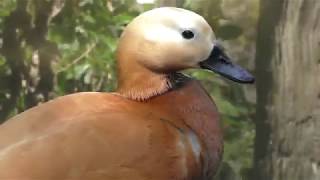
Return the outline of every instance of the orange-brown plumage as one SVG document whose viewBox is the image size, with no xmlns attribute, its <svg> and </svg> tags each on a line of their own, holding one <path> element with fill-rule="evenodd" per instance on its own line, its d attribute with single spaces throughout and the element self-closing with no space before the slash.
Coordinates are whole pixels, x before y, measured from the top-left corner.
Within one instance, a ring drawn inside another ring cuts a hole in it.
<svg viewBox="0 0 320 180">
<path fill-rule="evenodd" d="M 220 160 L 222 149 L 222 140 L 216 108 L 205 92 L 196 81 L 192 80 L 183 87 L 169 92 L 165 95 L 156 97 L 146 102 L 135 102 L 122 97 L 116 94 L 104 93 L 82 93 L 65 96 L 39 106 L 19 115 L 0 127 L 0 140 L 1 144 L 0 163 L 0 178 L 23 179 L 73 179 L 153 179 L 157 180 L 174 179 L 201 179 L 204 168 L 211 171 L 216 168 Z M 204 150 L 201 153 L 201 158 L 194 157 L 188 137 L 189 130 L 199 135 L 199 139 L 205 138 L 201 145 Z M 180 140 L 185 148 L 178 146 Z M 196 99 L 196 104 L 192 101 Z"/>
<path fill-rule="evenodd" d="M 197 81 L 176 72 L 188 68 L 211 68 L 215 71 L 217 67 L 209 64 L 226 57 L 223 53 L 212 47 L 212 40 L 213 34 L 208 24 L 200 16 L 185 10 L 174 8 L 160 8 L 141 15 L 129 25 L 120 39 L 117 56 L 119 81 L 119 87 L 115 93 L 107 93 L 87 92 L 63 96 L 33 108 L 12 118 L 0 126 L 0 179 L 45 180 L 93 179 L 116 180 L 208 180 L 212 178 L 217 169 L 221 159 L 223 146 L 218 112 L 214 103 L 202 87 Z M 180 28 L 186 26 L 178 24 L 186 18 L 191 21 L 187 26 L 192 26 L 199 35 L 192 40 L 186 40 L 180 37 Z M 216 70 L 220 74 L 226 73 L 233 80 L 249 82 L 248 76 L 241 71 L 240 75 L 229 68 L 240 69 L 229 62 L 223 65 L 227 72 Z M 171 33 L 171 38 L 166 38 L 154 36 L 153 31 Z M 181 54 L 183 49 L 187 50 L 185 54 Z M 178 20 L 172 19 L 173 14 Z"/>
</svg>

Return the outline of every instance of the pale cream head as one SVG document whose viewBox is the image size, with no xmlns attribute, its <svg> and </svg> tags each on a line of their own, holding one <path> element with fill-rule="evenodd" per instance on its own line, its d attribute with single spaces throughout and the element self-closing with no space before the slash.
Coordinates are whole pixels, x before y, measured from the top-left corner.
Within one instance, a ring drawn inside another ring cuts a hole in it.
<svg viewBox="0 0 320 180">
<path fill-rule="evenodd" d="M 117 92 L 128 98 L 136 100 L 145 100 L 158 95 L 166 93 L 173 85 L 170 77 L 176 73 L 174 72 L 190 68 L 197 68 L 206 69 L 217 73 L 231 80 L 242 83 L 254 83 L 254 77 L 244 69 L 233 63 L 219 44 L 214 43 L 215 39 L 214 33 L 208 23 L 199 15 L 193 12 L 178 8 L 166 7 L 152 10 L 144 13 L 133 20 L 125 29 L 120 39 L 117 52 L 118 82 L 118 87 Z"/>
<path fill-rule="evenodd" d="M 193 12 L 182 9 L 170 7 L 164 7 L 145 12 L 136 18 L 127 26 L 120 39 L 118 53 L 129 54 L 132 61 L 136 61 L 143 66 L 153 71 L 163 73 L 181 70 L 188 68 L 195 68 L 199 67 L 199 62 L 208 58 L 213 48 L 214 34 L 211 28 L 204 18 Z M 184 31 L 190 31 L 194 34 L 193 38 L 188 39 L 182 36 Z"/>
</svg>

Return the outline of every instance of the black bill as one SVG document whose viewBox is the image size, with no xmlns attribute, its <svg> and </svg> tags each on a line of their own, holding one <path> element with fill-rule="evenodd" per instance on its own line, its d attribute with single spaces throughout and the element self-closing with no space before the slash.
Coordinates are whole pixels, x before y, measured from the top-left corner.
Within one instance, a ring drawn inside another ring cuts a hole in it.
<svg viewBox="0 0 320 180">
<path fill-rule="evenodd" d="M 234 64 L 226 54 L 223 48 L 219 45 L 214 45 L 214 47 L 208 59 L 199 63 L 201 68 L 210 70 L 223 76 L 233 81 L 241 83 L 254 83 L 255 80 L 253 76 L 246 70 L 238 65 Z"/>
</svg>

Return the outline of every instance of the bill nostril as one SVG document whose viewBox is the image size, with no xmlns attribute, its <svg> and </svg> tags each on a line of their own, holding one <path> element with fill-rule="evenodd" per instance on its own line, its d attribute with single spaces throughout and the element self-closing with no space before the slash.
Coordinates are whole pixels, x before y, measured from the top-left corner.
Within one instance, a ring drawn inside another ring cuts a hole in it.
<svg viewBox="0 0 320 180">
<path fill-rule="evenodd" d="M 221 54 L 218 58 L 218 60 L 225 64 L 230 64 L 232 63 L 223 56 Z"/>
</svg>

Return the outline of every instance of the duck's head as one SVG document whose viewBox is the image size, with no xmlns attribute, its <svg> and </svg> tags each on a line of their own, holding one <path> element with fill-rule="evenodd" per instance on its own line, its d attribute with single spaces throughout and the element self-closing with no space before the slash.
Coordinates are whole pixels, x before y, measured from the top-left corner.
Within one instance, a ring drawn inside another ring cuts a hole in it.
<svg viewBox="0 0 320 180">
<path fill-rule="evenodd" d="M 159 8 L 148 11 L 135 18 L 125 29 L 120 39 L 117 54 L 119 83 L 118 92 L 132 99 L 143 100 L 163 93 L 169 90 L 171 86 L 167 78 L 171 74 L 185 69 L 192 68 L 208 69 L 221 75 L 231 80 L 242 83 L 250 83 L 254 82 L 253 76 L 244 69 L 239 66 L 234 64 L 226 54 L 220 45 L 216 43 L 213 31 L 204 18 L 193 12 L 178 8 L 166 7 L 164 8 Z"/>
</svg>

